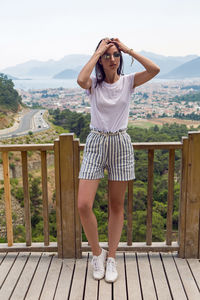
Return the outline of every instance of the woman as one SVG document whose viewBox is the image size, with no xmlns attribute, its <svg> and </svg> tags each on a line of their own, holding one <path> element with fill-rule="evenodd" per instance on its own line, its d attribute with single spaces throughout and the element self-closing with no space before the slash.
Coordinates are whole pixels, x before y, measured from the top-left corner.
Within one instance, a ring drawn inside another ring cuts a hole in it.
<svg viewBox="0 0 200 300">
<path fill-rule="evenodd" d="M 128 121 L 130 97 L 135 88 L 150 80 L 160 71 L 159 67 L 150 60 L 142 56 L 126 46 L 117 38 L 105 38 L 99 43 L 95 52 L 79 74 L 77 81 L 82 88 L 87 90 L 91 103 L 91 131 L 87 138 L 79 177 L 78 208 L 82 225 L 92 250 L 93 256 L 92 262 L 93 268 L 93 277 L 99 280 L 105 277 L 106 282 L 113 282 L 117 279 L 118 275 L 116 267 L 115 256 L 122 230 L 124 218 L 124 201 L 125 193 L 128 181 L 135 178 L 134 171 L 134 155 L 130 137 L 126 132 Z M 108 171 L 109 189 L 109 211 L 108 234 L 109 248 L 108 252 L 99 246 L 97 222 L 94 214 L 92 210 L 94 200 L 100 179 L 104 177 L 104 170 L 106 167 Z M 122 76 L 122 67 L 123 61 L 121 52 L 129 54 L 132 58 L 140 62 L 144 66 L 145 71 Z M 95 66 L 96 77 L 90 76 Z"/>
</svg>

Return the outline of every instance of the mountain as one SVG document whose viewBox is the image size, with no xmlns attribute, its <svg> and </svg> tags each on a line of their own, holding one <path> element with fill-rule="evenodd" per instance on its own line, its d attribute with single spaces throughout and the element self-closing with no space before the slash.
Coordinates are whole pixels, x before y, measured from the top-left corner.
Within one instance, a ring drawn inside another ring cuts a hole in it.
<svg viewBox="0 0 200 300">
<path fill-rule="evenodd" d="M 177 79 L 191 78 L 200 77 L 200 57 L 199 57 L 187 62 L 176 68 L 170 72 L 162 76 L 164 77 L 162 78 Z"/>
<path fill-rule="evenodd" d="M 54 79 L 72 79 L 77 78 L 77 77 L 79 73 L 78 71 L 71 69 L 67 69 L 53 76 Z"/>
<path fill-rule="evenodd" d="M 4 69 L 2 72 L 21 78 L 25 77 L 34 78 L 40 78 L 44 77 L 57 78 L 59 73 L 64 72 L 64 73 L 59 75 L 59 78 L 70 78 L 64 76 L 73 76 L 66 70 L 71 70 L 79 72 L 85 63 L 90 59 L 90 55 L 76 54 L 71 55 L 67 55 L 61 59 L 57 61 L 53 60 L 49 60 L 44 62 L 34 60 L 28 61 L 28 62 Z M 151 52 L 141 51 L 140 53 L 146 57 L 152 60 L 159 65 L 161 71 L 156 78 L 163 78 L 164 75 L 169 73 L 175 69 L 188 62 L 198 58 L 198 55 L 176 56 L 167 56 L 156 54 Z M 123 54 L 124 62 L 124 73 L 127 74 L 144 70 L 140 63 L 135 60 L 131 67 L 131 58 L 129 55 Z"/>
<path fill-rule="evenodd" d="M 30 78 L 38 77 L 36 78 L 45 77 L 51 77 L 58 73 L 63 71 L 66 69 L 73 69 L 77 71 L 79 71 L 84 64 L 88 61 L 90 57 L 89 55 L 75 54 L 73 55 L 68 55 L 57 61 L 51 60 L 44 62 L 33 60 L 23 63 L 24 64 L 19 64 L 13 67 L 11 67 L 7 68 L 1 71 L 4 73 L 8 73 L 12 75 L 12 76 L 23 77 L 32 77 Z"/>
</svg>

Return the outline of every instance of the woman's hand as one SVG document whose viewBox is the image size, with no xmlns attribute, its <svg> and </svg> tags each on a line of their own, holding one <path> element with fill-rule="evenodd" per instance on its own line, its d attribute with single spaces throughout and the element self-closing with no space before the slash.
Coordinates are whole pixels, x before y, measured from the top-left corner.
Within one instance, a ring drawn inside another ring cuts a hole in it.
<svg viewBox="0 0 200 300">
<path fill-rule="evenodd" d="M 101 57 L 107 50 L 108 49 L 115 44 L 113 43 L 112 42 L 109 38 L 106 38 L 102 40 L 97 50 L 95 51 L 98 52 L 100 55 Z"/>
<path fill-rule="evenodd" d="M 117 38 L 114 38 L 110 40 L 118 44 L 120 50 L 125 53 L 129 53 L 130 49 L 131 48 L 129 48 L 125 45 Z"/>
</svg>

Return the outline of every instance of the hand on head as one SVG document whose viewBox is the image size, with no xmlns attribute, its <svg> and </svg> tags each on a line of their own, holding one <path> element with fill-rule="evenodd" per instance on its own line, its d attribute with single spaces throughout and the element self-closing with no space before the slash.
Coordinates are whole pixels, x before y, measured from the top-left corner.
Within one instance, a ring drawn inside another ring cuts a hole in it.
<svg viewBox="0 0 200 300">
<path fill-rule="evenodd" d="M 120 51 L 125 52 L 123 53 L 128 53 L 128 52 L 130 49 L 125 45 L 117 38 L 111 38 L 105 37 L 107 38 L 102 39 L 97 47 L 98 51 L 100 51 L 100 54 L 103 55 L 107 50 L 108 49 L 113 45 L 117 45 Z"/>
<path fill-rule="evenodd" d="M 111 41 L 117 44 L 120 50 L 121 51 L 125 53 L 129 53 L 128 52 L 130 49 L 125 45 L 117 38 L 112 38 Z"/>
<path fill-rule="evenodd" d="M 113 43 L 112 43 L 111 39 L 107 38 L 103 38 L 105 39 L 102 39 L 97 47 L 96 51 L 97 49 L 100 53 L 100 55 L 103 55 L 107 50 L 108 49 L 115 44 Z"/>
</svg>

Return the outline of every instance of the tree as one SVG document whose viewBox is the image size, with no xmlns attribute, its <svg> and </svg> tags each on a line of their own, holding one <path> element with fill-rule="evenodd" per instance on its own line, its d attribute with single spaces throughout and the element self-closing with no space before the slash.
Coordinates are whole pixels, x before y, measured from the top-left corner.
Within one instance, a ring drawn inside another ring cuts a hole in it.
<svg viewBox="0 0 200 300">
<path fill-rule="evenodd" d="M 21 96 L 19 96 L 18 92 L 14 89 L 14 85 L 11 79 L 8 79 L 8 77 L 2 73 L 0 73 L 0 110 L 7 111 L 17 112 L 21 103 L 22 106 L 22 101 Z"/>
</svg>

